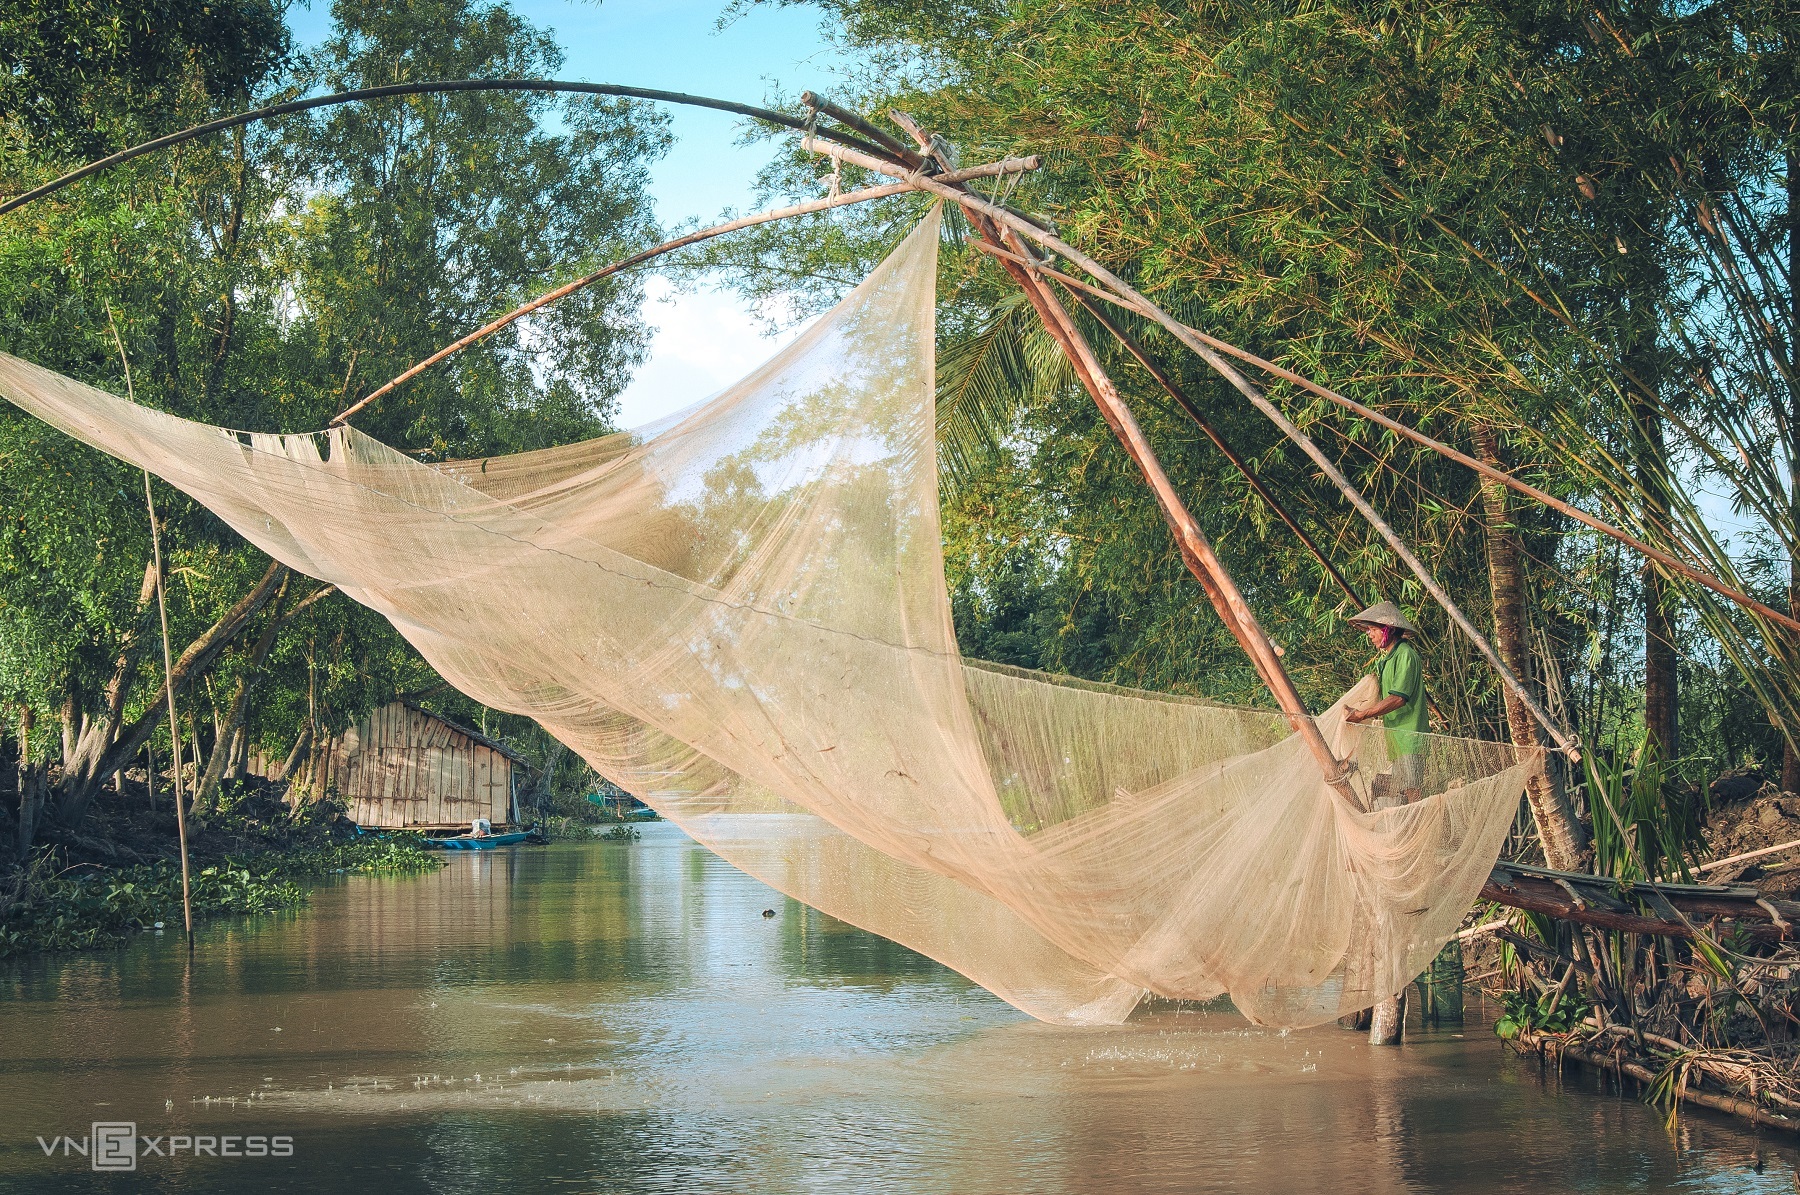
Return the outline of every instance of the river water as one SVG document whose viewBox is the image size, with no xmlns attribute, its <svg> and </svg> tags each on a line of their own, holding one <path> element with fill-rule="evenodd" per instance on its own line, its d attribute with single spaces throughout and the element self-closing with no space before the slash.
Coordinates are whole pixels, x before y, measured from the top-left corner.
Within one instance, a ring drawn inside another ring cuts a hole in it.
<svg viewBox="0 0 1800 1195">
<path fill-rule="evenodd" d="M 1287 1034 L 1256 1029 L 1226 1011 L 1159 1009 L 1122 1028 L 1074 1030 L 1041 1026 L 936 964 L 783 899 L 660 823 L 633 844 L 564 845 L 452 856 L 443 871 L 418 879 L 351 878 L 318 890 L 304 911 L 205 928 L 191 962 L 177 935 L 146 936 L 120 951 L 17 962 L 0 974 L 0 1189 L 11 1191 L 159 1191 L 496 1192 L 999 1192 L 1782 1191 L 1799 1189 L 1793 1145 L 1717 1119 L 1688 1115 L 1672 1137 L 1652 1111 L 1573 1076 L 1561 1083 L 1505 1052 L 1482 1024 L 1413 1035 L 1402 1050 L 1377 1050 L 1335 1026 Z M 100 1173 L 58 1135 L 90 1148 L 94 1121 L 135 1124 L 136 1171 Z M 257 1151 L 291 1156 L 195 1156 L 195 1149 Z"/>
</svg>

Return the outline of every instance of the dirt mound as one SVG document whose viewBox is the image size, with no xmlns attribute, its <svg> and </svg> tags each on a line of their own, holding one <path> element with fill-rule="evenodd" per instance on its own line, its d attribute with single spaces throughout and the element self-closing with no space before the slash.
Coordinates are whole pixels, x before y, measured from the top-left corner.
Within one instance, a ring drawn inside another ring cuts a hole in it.
<svg viewBox="0 0 1800 1195">
<path fill-rule="evenodd" d="M 1711 859 L 1720 859 L 1800 841 L 1800 795 L 1784 792 L 1751 770 L 1745 769 L 1721 775 L 1710 787 L 1712 812 L 1706 827 Z M 1746 882 L 1754 884 L 1766 894 L 1791 898 L 1800 888 L 1800 846 L 1789 850 L 1731 864 L 1697 877 L 1712 883 Z"/>
</svg>

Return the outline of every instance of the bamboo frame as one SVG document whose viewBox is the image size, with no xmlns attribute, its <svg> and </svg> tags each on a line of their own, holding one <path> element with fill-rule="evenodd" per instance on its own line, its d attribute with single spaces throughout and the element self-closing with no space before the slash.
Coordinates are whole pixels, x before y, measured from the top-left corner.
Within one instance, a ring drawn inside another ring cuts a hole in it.
<svg viewBox="0 0 1800 1195">
<path fill-rule="evenodd" d="M 809 120 L 735 102 L 651 89 L 551 80 L 459 80 L 391 85 L 290 101 L 208 122 L 116 153 L 0 204 L 1 215 L 117 164 L 209 133 L 319 107 L 400 95 L 492 91 L 530 91 L 604 95 L 685 104 L 733 112 L 806 133 L 802 146 L 897 179 L 897 184 L 771 212 L 686 236 L 564 285 L 448 346 L 341 413 L 331 423 L 340 424 L 404 381 L 522 316 L 623 268 L 710 236 L 791 215 L 914 189 L 956 202 L 983 231 L 983 249 L 1008 262 L 1111 425 L 1145 475 L 1177 536 L 1185 560 L 1292 720 L 1310 742 L 1318 734 L 1265 634 L 1172 488 L 1137 424 L 1045 282 L 1050 277 L 1123 306 L 1161 325 L 1214 369 L 1307 454 L 1396 553 L 1571 759 L 1581 758 L 1576 738 L 1551 718 L 1403 541 L 1311 439 L 1219 353 L 1227 352 L 1323 396 L 1579 519 L 1733 600 L 1749 601 L 1710 577 L 1510 477 L 1352 401 L 1181 323 L 1107 269 L 1035 221 L 974 193 L 961 183 L 970 172 L 930 172 L 948 165 L 909 116 L 892 114 L 924 152 L 912 151 L 865 120 L 808 91 Z M 1019 238 L 1032 240 L 1099 280 L 1106 289 L 1090 286 L 1044 266 Z M 874 138 L 872 142 L 818 124 L 821 113 Z M 1340 767 L 1327 749 L 1321 762 L 1326 778 L 1342 784 Z M 1800 630 L 1800 622 L 1756 604 L 1752 607 Z M 1008 253 L 999 242 L 1010 239 L 1019 253 Z"/>
<path fill-rule="evenodd" d="M 397 387 L 457 352 L 541 308 L 616 273 L 674 251 L 734 231 L 782 219 L 904 193 L 913 189 L 909 184 L 899 183 L 871 187 L 735 219 L 678 237 L 598 269 L 523 304 L 420 361 L 336 415 L 328 426 L 340 426 Z M 1002 175 L 1039 168 L 1039 157 L 1012 158 L 956 172 L 953 181 Z"/>
<path fill-rule="evenodd" d="M 966 210 L 979 213 L 1072 262 L 1111 289 L 1123 304 L 1167 329 L 1240 392 L 1314 462 L 1399 557 L 1558 745 L 1574 761 L 1581 759 L 1580 745 L 1573 733 L 1560 725 L 1540 704 L 1397 533 L 1367 501 L 1323 451 L 1254 385 L 1197 334 L 1093 259 L 1032 222 L 971 193 L 851 149 L 833 149 L 835 156 L 876 172 L 913 180 L 917 187 L 958 203 Z"/>
</svg>

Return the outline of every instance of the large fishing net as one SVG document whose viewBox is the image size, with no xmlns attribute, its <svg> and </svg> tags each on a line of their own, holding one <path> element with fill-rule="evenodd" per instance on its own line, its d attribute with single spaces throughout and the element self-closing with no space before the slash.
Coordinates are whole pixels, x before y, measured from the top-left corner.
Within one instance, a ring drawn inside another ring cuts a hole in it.
<svg viewBox="0 0 1800 1195">
<path fill-rule="evenodd" d="M 447 680 L 486 705 L 530 716 L 614 781 L 735 865 L 794 898 L 940 960 L 1030 1014 L 1052 1022 L 1119 1022 L 1147 992 L 1197 1000 L 1228 992 L 1240 1011 L 1262 1023 L 1301 1026 L 1360 1009 L 1405 987 L 1454 932 L 1485 879 L 1513 819 L 1529 760 L 1505 745 L 1427 736 L 1420 743 L 1423 801 L 1381 809 L 1396 787 L 1382 732 L 1343 723 L 1343 699 L 1319 719 L 1327 740 L 1354 763 L 1361 809 L 1334 793 L 1280 715 L 981 664 L 958 654 L 943 574 L 934 443 L 934 301 L 939 218 L 935 211 L 865 282 L 774 359 L 719 396 L 646 428 L 540 452 L 430 466 L 349 429 L 290 436 L 225 431 L 142 407 L 1 354 L 0 393 L 52 424 L 185 490 L 270 555 L 384 614 Z"/>
</svg>

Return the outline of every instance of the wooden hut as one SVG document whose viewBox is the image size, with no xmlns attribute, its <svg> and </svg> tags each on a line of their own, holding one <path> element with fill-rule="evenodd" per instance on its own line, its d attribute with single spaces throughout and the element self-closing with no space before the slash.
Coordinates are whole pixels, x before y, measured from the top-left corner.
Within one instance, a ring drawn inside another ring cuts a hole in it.
<svg viewBox="0 0 1800 1195">
<path fill-rule="evenodd" d="M 402 699 L 376 710 L 315 752 L 290 791 L 292 801 L 331 794 L 345 803 L 349 818 L 367 828 L 425 830 L 467 830 L 475 818 L 487 818 L 495 829 L 519 823 L 518 795 L 527 782 L 530 766 L 520 754 L 480 733 Z"/>
</svg>

